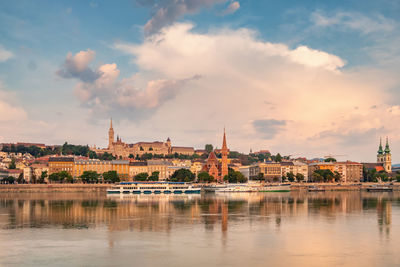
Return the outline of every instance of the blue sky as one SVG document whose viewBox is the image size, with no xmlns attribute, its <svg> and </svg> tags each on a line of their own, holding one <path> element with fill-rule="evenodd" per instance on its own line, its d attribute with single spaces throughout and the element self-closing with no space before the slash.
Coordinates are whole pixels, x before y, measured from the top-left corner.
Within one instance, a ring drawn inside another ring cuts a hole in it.
<svg viewBox="0 0 400 267">
<path fill-rule="evenodd" d="M 0 142 L 29 141 L 60 143 L 66 140 L 74 143 L 104 145 L 108 118 L 113 117 L 117 127 L 127 142 L 146 140 L 162 140 L 170 136 L 175 144 L 201 147 L 206 143 L 213 143 L 218 146 L 223 125 L 227 126 L 232 148 L 245 152 L 251 149 L 270 149 L 274 152 L 320 156 L 325 153 L 346 154 L 353 160 L 373 160 L 379 136 L 390 136 L 394 148 L 400 149 L 400 142 L 397 138 L 399 128 L 391 123 L 399 118 L 399 37 L 400 1 L 303 1 L 183 0 L 178 3 L 171 0 L 132 0 L 114 2 L 109 1 L 4 1 L 0 3 L 0 100 L 0 121 L 3 131 L 0 135 Z M 93 73 L 93 79 L 87 80 L 87 73 Z"/>
</svg>

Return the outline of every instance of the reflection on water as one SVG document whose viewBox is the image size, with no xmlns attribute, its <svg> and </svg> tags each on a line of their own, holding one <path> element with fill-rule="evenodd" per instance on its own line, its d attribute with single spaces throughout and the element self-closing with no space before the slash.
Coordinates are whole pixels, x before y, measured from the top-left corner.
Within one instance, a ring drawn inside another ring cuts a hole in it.
<svg viewBox="0 0 400 267">
<path fill-rule="evenodd" d="M 146 195 L 106 196 L 102 194 L 66 194 L 0 193 L 0 239 L 8 241 L 0 243 L 0 265 L 17 264 L 52 265 L 59 260 L 58 264 L 100 265 L 127 264 L 126 259 L 135 256 L 135 262 L 147 265 L 161 264 L 174 266 L 186 264 L 184 260 L 197 260 L 191 264 L 200 266 L 204 264 L 219 265 L 264 265 L 267 261 L 273 265 L 318 265 L 322 263 L 326 265 L 349 264 L 354 265 L 391 265 L 400 263 L 396 245 L 400 235 L 398 220 L 400 213 L 400 193 L 333 192 L 308 193 L 304 192 L 285 193 L 247 193 L 191 195 Z M 25 246 L 33 240 L 37 243 L 32 249 Z M 57 246 L 64 247 L 67 254 L 63 255 Z M 170 255 L 167 261 L 161 259 L 162 255 Z M 18 251 L 4 250 L 11 246 Z M 27 255 L 35 255 L 35 260 L 29 259 Z M 74 255 L 74 259 L 68 258 L 68 253 Z M 47 249 L 40 250 L 41 245 Z"/>
</svg>

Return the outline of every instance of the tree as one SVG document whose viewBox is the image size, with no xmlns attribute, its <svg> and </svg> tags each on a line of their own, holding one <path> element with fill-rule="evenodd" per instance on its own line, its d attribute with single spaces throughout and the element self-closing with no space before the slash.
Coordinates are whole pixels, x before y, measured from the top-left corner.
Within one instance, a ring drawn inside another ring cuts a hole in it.
<svg viewBox="0 0 400 267">
<path fill-rule="evenodd" d="M 294 182 L 295 178 L 295 174 L 294 176 L 293 172 L 291 172 L 287 173 L 287 175 L 288 181 L 293 182 Z"/>
<path fill-rule="evenodd" d="M 182 168 L 177 170 L 176 170 L 172 175 L 170 179 L 171 181 L 176 182 L 190 182 L 194 180 L 195 178 L 195 174 L 191 172 L 191 171 L 187 169 Z"/>
<path fill-rule="evenodd" d="M 112 160 L 116 158 L 111 154 L 107 152 L 105 152 L 98 157 L 100 160 Z"/>
<path fill-rule="evenodd" d="M 145 181 L 147 180 L 149 176 L 148 173 L 142 172 L 144 173 L 140 173 L 135 176 L 134 175 L 134 180 L 137 181 Z"/>
<path fill-rule="evenodd" d="M 279 152 L 275 157 L 275 162 L 281 162 L 282 161 L 282 157 Z"/>
<path fill-rule="evenodd" d="M 115 183 L 120 181 L 119 177 L 116 171 L 107 171 L 109 172 L 104 172 L 103 175 L 103 179 L 106 183 L 107 182 Z"/>
<path fill-rule="evenodd" d="M 134 155 L 133 154 L 129 154 L 129 158 L 132 159 L 134 158 Z"/>
<path fill-rule="evenodd" d="M 53 173 L 49 175 L 49 180 L 53 182 L 59 182 L 60 180 L 59 173 Z"/>
<path fill-rule="evenodd" d="M 324 160 L 326 162 L 337 162 L 337 160 L 336 159 L 332 157 L 329 157 Z"/>
<path fill-rule="evenodd" d="M 158 181 L 159 179 L 159 171 L 155 171 L 151 173 L 153 174 L 147 178 L 149 179 L 147 180 L 152 181 Z"/>
<path fill-rule="evenodd" d="M 211 153 L 213 150 L 213 145 L 211 144 L 206 144 L 205 147 L 205 151 L 206 149 L 207 153 Z"/>
<path fill-rule="evenodd" d="M 3 183 L 10 184 L 14 184 L 15 182 L 15 178 L 12 176 L 7 176 L 9 177 L 5 177 L 0 181 Z"/>
<path fill-rule="evenodd" d="M 38 181 L 38 183 L 44 183 L 46 178 L 48 177 L 48 175 L 47 171 L 42 171 L 41 175 Z"/>
<path fill-rule="evenodd" d="M 259 174 L 258 172 L 257 179 L 260 180 L 264 180 L 264 173 L 260 172 Z"/>
<path fill-rule="evenodd" d="M 305 178 L 303 174 L 299 173 L 298 174 L 297 172 L 296 177 L 297 182 L 302 182 L 304 179 Z"/>
<path fill-rule="evenodd" d="M 228 175 L 225 175 L 224 180 L 230 183 L 243 183 L 247 182 L 247 179 L 241 172 L 237 171 L 232 170 L 234 169 L 229 168 L 228 173 Z"/>
<path fill-rule="evenodd" d="M 94 183 L 98 182 L 99 177 L 100 175 L 95 171 L 84 171 L 82 175 L 80 177 L 84 183 Z"/>
<path fill-rule="evenodd" d="M 17 179 L 17 183 L 21 184 L 24 183 L 25 183 L 25 181 L 23 177 L 23 173 L 21 173 Z"/>
<path fill-rule="evenodd" d="M 335 171 L 334 173 L 334 177 L 333 175 L 335 182 L 340 182 L 341 180 L 341 174 L 339 172 Z"/>
<path fill-rule="evenodd" d="M 8 167 L 10 169 L 16 169 L 15 157 L 14 159 L 14 156 L 11 160 L 11 162 Z"/>
<path fill-rule="evenodd" d="M 208 174 L 210 173 L 203 171 L 198 174 L 198 181 L 201 182 L 205 183 L 212 182 L 214 179 L 214 177 Z"/>
<path fill-rule="evenodd" d="M 287 178 L 284 174 L 281 178 L 282 182 L 284 182 L 288 179 Z"/>
</svg>

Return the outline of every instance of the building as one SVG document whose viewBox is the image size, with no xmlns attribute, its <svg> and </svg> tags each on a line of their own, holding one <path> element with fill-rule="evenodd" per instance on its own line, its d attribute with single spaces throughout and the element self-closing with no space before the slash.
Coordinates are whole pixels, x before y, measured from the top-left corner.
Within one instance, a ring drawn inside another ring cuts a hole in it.
<svg viewBox="0 0 400 267">
<path fill-rule="evenodd" d="M 283 175 L 287 176 L 288 173 L 292 172 L 295 176 L 298 174 L 302 174 L 306 182 L 308 179 L 308 165 L 302 162 L 296 161 L 292 161 L 294 162 L 281 162 L 281 172 L 283 177 Z"/>
<path fill-rule="evenodd" d="M 229 151 L 227 146 L 225 129 L 224 128 L 223 140 L 223 144 L 221 150 L 220 149 L 221 155 L 221 162 L 219 162 L 213 150 L 212 152 L 211 152 L 202 170 L 209 173 L 209 175 L 213 176 L 218 182 L 222 182 L 224 177 L 229 174 L 228 173 L 228 151 Z"/>
<path fill-rule="evenodd" d="M 363 176 L 363 165 L 360 163 L 348 161 L 344 162 L 338 162 L 334 163 L 335 167 L 334 171 L 338 172 L 341 176 L 341 182 L 345 182 L 343 183 L 350 182 L 357 183 L 361 181 Z"/>
<path fill-rule="evenodd" d="M 154 141 L 156 142 L 139 142 L 134 144 L 130 144 L 123 142 L 121 137 L 117 135 L 116 141 L 112 121 L 111 119 L 108 135 L 108 147 L 105 149 L 99 149 L 95 146 L 90 148 L 97 153 L 101 154 L 107 152 L 118 158 L 127 158 L 131 155 L 135 156 L 140 156 L 147 153 L 161 155 L 180 154 L 189 155 L 193 155 L 195 151 L 193 147 L 176 147 L 172 146 L 170 138 L 167 139 L 166 142 Z"/>
<path fill-rule="evenodd" d="M 72 175 L 73 177 L 74 173 L 74 158 L 72 157 L 50 157 L 49 160 L 49 175 L 53 174 L 58 172 L 65 171 Z"/>
<path fill-rule="evenodd" d="M 275 181 L 280 181 L 280 180 L 282 176 L 282 170 L 281 163 L 271 162 L 263 162 L 258 165 L 259 167 L 260 173 L 262 173 L 265 180 L 270 182 Z"/>
<path fill-rule="evenodd" d="M 136 162 L 130 162 L 129 165 L 129 177 L 133 178 L 140 173 L 148 173 L 148 166 L 147 162 L 138 161 Z"/>
<path fill-rule="evenodd" d="M 100 174 L 113 170 L 112 165 L 112 161 L 103 161 L 96 159 L 90 159 L 86 160 L 80 159 L 79 160 L 75 160 L 74 168 L 74 172 L 73 176 L 76 178 L 81 176 L 85 171 L 94 171 Z"/>
<path fill-rule="evenodd" d="M 391 157 L 391 152 L 389 146 L 388 138 L 386 138 L 386 143 L 385 150 L 382 149 L 382 142 L 380 139 L 380 143 L 379 148 L 377 154 L 377 163 L 379 163 L 383 164 L 383 165 L 385 172 L 390 173 L 392 172 Z"/>
<path fill-rule="evenodd" d="M 308 178 L 310 179 L 312 178 L 312 174 L 317 170 L 330 170 L 333 174 L 335 171 L 335 164 L 332 162 L 313 162 L 315 163 L 310 163 L 308 166 Z"/>
<path fill-rule="evenodd" d="M 162 160 L 149 160 L 147 161 L 148 167 L 148 174 L 150 175 L 154 172 L 159 172 L 159 180 L 165 180 L 170 177 L 169 176 L 168 167 L 173 166 L 173 165 L 171 162 Z M 178 167 L 181 168 L 183 167 Z"/>
</svg>

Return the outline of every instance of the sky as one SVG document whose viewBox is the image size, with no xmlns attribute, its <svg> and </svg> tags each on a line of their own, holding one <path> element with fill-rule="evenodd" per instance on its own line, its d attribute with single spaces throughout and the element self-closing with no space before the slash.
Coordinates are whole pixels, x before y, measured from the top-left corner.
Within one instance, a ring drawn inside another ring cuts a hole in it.
<svg viewBox="0 0 400 267">
<path fill-rule="evenodd" d="M 0 1 L 0 142 L 39 142 L 49 144 L 69 143 L 105 147 L 110 118 L 113 118 L 114 130 L 127 144 L 142 141 L 164 141 L 170 136 L 173 145 L 200 148 L 209 143 L 217 147 L 222 146 L 222 134 L 225 126 L 229 149 L 246 153 L 265 149 L 285 155 L 313 157 L 336 155 L 337 159 L 374 162 L 380 139 L 389 138 L 394 163 L 400 163 L 400 0 L 340 0 L 334 1 L 300 0 L 293 1 L 247 0 L 203 0 L 51 1 L 16 1 Z"/>
</svg>

